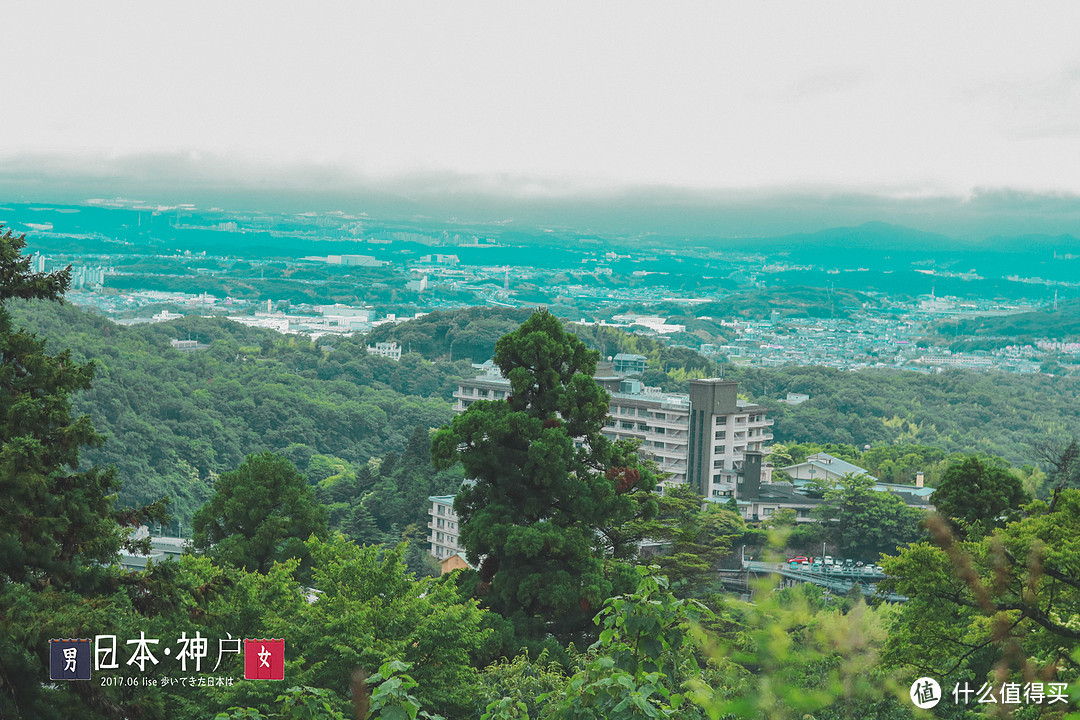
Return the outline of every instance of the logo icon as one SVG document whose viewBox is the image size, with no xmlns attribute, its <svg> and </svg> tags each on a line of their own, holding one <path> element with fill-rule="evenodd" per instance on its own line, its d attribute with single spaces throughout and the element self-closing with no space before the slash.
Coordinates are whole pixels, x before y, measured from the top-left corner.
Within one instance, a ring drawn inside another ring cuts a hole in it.
<svg viewBox="0 0 1080 720">
<path fill-rule="evenodd" d="M 50 680 L 91 680 L 91 643 L 89 639 L 50 639 Z"/>
<path fill-rule="evenodd" d="M 932 678 L 927 677 L 923 677 L 916 680 L 912 685 L 910 689 L 910 697 L 913 703 L 918 707 L 922 709 L 927 709 L 935 707 L 940 701 L 942 697 L 941 690 L 939 683 Z"/>
<path fill-rule="evenodd" d="M 244 639 L 244 679 L 284 680 L 284 639 Z"/>
</svg>

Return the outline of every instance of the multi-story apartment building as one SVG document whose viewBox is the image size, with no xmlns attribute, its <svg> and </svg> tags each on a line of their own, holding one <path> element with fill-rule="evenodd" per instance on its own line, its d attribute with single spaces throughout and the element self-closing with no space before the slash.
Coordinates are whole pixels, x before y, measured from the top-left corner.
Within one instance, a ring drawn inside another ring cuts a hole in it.
<svg viewBox="0 0 1080 720">
<path fill-rule="evenodd" d="M 767 418 L 765 406 L 748 403 L 737 397 L 737 382 L 718 379 L 692 380 L 690 394 L 665 393 L 656 388 L 645 387 L 640 381 L 610 374 L 597 375 L 596 379 L 611 395 L 608 418 L 603 433 L 612 440 L 630 439 L 640 441 L 641 456 L 654 460 L 667 477 L 666 484 L 689 483 L 703 496 L 713 498 L 738 497 L 739 484 L 744 480 L 747 451 L 761 452 L 764 444 L 772 440 L 771 427 L 774 421 Z M 476 400 L 504 400 L 509 390 L 509 381 L 501 376 L 497 368 L 489 367 L 484 375 L 462 381 L 454 395 L 456 412 L 461 413 Z"/>
<path fill-rule="evenodd" d="M 656 461 L 661 471 L 670 474 L 664 482 L 669 484 L 688 483 L 700 494 L 708 498 L 742 497 L 742 484 L 748 474 L 755 487 L 761 479 L 760 455 L 749 459 L 754 466 L 746 469 L 747 451 L 760 453 L 764 443 L 772 440 L 772 420 L 766 418 L 766 408 L 740 400 L 737 395 L 737 382 L 718 379 L 691 380 L 690 394 L 673 394 L 646 387 L 635 379 L 596 378 L 609 392 L 612 398 L 605 434 L 612 439 L 635 439 L 641 442 L 640 451 L 643 456 Z"/>
<path fill-rule="evenodd" d="M 752 518 L 761 483 L 770 481 L 770 468 L 762 464 L 763 446 L 772 440 L 771 427 L 774 421 L 766 417 L 767 408 L 738 399 L 737 382 L 720 379 L 691 380 L 689 394 L 664 393 L 658 389 L 644 386 L 640 380 L 619 376 L 609 364 L 594 378 L 612 396 L 603 435 L 613 440 L 630 439 L 640 441 L 639 454 L 654 461 L 666 477 L 657 489 L 661 491 L 664 485 L 689 483 L 703 497 L 715 501 L 735 497 L 745 517 Z M 440 560 L 464 549 L 458 544 L 458 518 L 453 512 L 453 496 L 431 497 L 431 554 Z M 502 377 L 497 367 L 487 366 L 483 375 L 462 381 L 454 395 L 454 411 L 460 413 L 477 400 L 505 400 L 510 388 L 509 381 Z"/>
<path fill-rule="evenodd" d="M 431 532 L 429 537 L 430 553 L 439 560 L 464 552 L 464 548 L 459 543 L 459 519 L 453 509 L 454 495 L 446 496 L 430 496 L 428 500 L 432 502 L 432 506 L 428 511 L 431 518 L 427 524 Z"/>
</svg>

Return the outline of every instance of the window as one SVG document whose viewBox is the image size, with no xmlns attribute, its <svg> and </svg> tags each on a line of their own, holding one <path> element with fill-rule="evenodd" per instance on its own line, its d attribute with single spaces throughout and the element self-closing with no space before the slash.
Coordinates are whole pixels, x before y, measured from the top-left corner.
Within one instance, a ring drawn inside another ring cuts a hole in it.
<svg viewBox="0 0 1080 720">
<path fill-rule="evenodd" d="M 724 469 L 724 460 L 715 460 L 713 465 L 714 469 Z"/>
<path fill-rule="evenodd" d="M 656 434 L 666 434 L 666 429 L 663 427 L 655 427 L 654 430 Z"/>
<path fill-rule="evenodd" d="M 440 505 L 437 505 L 437 511 L 439 515 L 443 515 L 444 513 L 444 506 Z"/>
<path fill-rule="evenodd" d="M 638 430 L 643 431 L 647 431 L 651 428 L 645 423 L 638 423 Z"/>
<path fill-rule="evenodd" d="M 770 516 L 773 512 L 773 508 L 763 508 L 762 511 L 762 515 L 768 517 L 766 516 Z"/>
<path fill-rule="evenodd" d="M 485 398 L 489 396 L 490 393 L 488 389 L 479 389 L 478 391 L 478 395 Z"/>
<path fill-rule="evenodd" d="M 720 426 L 727 424 L 727 416 L 717 416 L 715 419 L 715 425 Z"/>
<path fill-rule="evenodd" d="M 665 443 L 661 441 L 653 441 L 652 446 L 653 444 L 653 447 L 661 449 L 665 448 Z"/>
<path fill-rule="evenodd" d="M 714 453 L 722 453 L 724 452 L 724 448 L 722 445 L 718 445 L 714 447 Z"/>
<path fill-rule="evenodd" d="M 440 518 L 437 523 L 437 527 L 441 528 L 445 527 L 445 522 L 444 520 Z"/>
<path fill-rule="evenodd" d="M 721 474 L 714 474 L 713 477 L 713 482 L 718 483 L 719 483 L 723 481 L 723 475 Z"/>
<path fill-rule="evenodd" d="M 716 431 L 715 435 L 715 439 L 718 440 L 724 440 L 726 437 L 726 431 Z"/>
<path fill-rule="evenodd" d="M 643 407 L 638 407 L 637 412 L 638 416 L 643 417 L 647 417 L 648 415 L 648 411 L 647 409 Z"/>
</svg>

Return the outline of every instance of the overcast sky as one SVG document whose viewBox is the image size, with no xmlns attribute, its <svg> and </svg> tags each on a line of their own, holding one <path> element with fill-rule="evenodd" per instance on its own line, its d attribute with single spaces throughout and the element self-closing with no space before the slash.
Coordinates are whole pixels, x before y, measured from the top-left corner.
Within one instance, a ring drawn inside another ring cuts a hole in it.
<svg viewBox="0 0 1080 720">
<path fill-rule="evenodd" d="M 272 178 L 288 166 L 318 165 L 335 174 L 377 178 L 450 173 L 520 190 L 597 188 L 636 185 L 706 188 L 800 188 L 872 191 L 891 196 L 965 194 L 982 187 L 1080 194 L 1080 3 L 906 2 L 505 2 L 214 2 L 135 2 L 3 3 L 0 73 L 0 168 L 45 157 L 57 167 L 107 167 L 144 156 L 177 155 L 214 173 L 246 169 L 250 177 Z"/>
</svg>

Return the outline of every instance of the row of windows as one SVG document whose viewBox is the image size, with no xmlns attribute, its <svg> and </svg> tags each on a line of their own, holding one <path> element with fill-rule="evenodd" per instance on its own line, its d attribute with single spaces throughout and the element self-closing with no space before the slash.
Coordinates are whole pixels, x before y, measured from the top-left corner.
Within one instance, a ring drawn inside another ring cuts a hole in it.
<svg viewBox="0 0 1080 720">
<path fill-rule="evenodd" d="M 457 536 L 448 533 L 436 532 L 436 542 L 444 542 L 456 544 L 457 542 Z"/>
<path fill-rule="evenodd" d="M 651 411 L 645 407 L 640 407 L 612 405 L 608 407 L 610 416 L 630 416 L 643 417 L 670 422 L 680 422 L 685 424 L 687 420 L 686 416 L 675 413 L 669 413 L 657 411 Z"/>
<path fill-rule="evenodd" d="M 480 398 L 504 399 L 507 395 L 507 391 L 501 390 L 491 390 L 487 388 L 478 388 L 474 387 L 460 386 L 459 390 L 459 394 L 464 395 L 474 395 Z"/>
<path fill-rule="evenodd" d="M 457 523 L 439 518 L 437 521 L 437 528 L 457 529 Z"/>
</svg>

